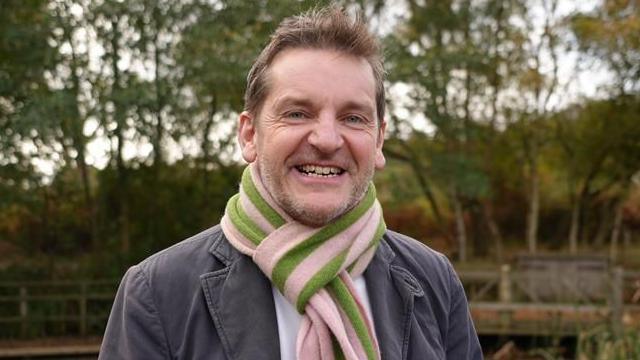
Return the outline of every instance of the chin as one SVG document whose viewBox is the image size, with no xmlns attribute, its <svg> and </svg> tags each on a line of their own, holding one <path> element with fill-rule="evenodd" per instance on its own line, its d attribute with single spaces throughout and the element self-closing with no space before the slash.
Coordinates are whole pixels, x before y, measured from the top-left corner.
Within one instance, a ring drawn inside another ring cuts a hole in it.
<svg viewBox="0 0 640 360">
<path fill-rule="evenodd" d="M 289 207 L 288 212 L 290 216 L 302 224 L 313 227 L 320 227 L 328 224 L 343 214 L 348 210 L 344 206 L 340 206 L 340 203 L 332 206 L 324 206 L 320 207 L 316 206 L 297 206 Z M 341 204 L 345 206 L 345 203 Z"/>
</svg>

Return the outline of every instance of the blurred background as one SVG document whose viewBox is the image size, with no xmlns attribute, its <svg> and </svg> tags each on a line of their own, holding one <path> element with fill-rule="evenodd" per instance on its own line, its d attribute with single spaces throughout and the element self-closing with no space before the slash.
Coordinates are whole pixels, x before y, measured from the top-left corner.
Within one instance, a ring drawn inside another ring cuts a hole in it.
<svg viewBox="0 0 640 360">
<path fill-rule="evenodd" d="M 351 11 L 360 11 L 385 44 L 388 107 L 385 152 L 388 167 L 375 178 L 388 227 L 411 236 L 450 256 L 463 281 L 488 358 L 640 358 L 640 5 L 634 0 L 572 1 L 568 0 L 364 0 L 339 2 Z M 120 277 L 128 267 L 157 251 L 218 223 L 228 198 L 235 193 L 243 166 L 234 136 L 248 69 L 274 29 L 283 18 L 326 1 L 4 0 L 0 2 L 0 356 L 36 356 L 24 349 L 52 344 L 89 347 L 94 353 Z"/>
</svg>

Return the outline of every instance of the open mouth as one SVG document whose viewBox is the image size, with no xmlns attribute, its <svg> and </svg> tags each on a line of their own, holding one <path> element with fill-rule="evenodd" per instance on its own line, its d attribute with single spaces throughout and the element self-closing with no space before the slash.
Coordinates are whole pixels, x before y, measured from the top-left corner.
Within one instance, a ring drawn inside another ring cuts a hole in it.
<svg viewBox="0 0 640 360">
<path fill-rule="evenodd" d="M 338 176 L 345 172 L 345 170 L 341 168 L 337 167 L 328 166 L 308 165 L 299 165 L 295 167 L 298 171 L 307 176 L 318 177 L 333 177 Z"/>
</svg>

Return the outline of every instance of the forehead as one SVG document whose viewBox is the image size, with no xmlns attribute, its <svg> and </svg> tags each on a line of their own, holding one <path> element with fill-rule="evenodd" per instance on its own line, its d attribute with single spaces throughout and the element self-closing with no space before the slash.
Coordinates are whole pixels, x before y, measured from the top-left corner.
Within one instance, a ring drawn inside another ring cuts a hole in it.
<svg viewBox="0 0 640 360">
<path fill-rule="evenodd" d="M 276 56 L 269 68 L 267 79 L 268 87 L 267 104 L 285 97 L 301 98 L 313 102 L 324 102 L 328 101 L 335 104 L 343 103 L 357 103 L 375 110 L 375 81 L 372 68 L 366 59 L 342 53 L 334 50 L 316 49 L 286 49 Z"/>
</svg>

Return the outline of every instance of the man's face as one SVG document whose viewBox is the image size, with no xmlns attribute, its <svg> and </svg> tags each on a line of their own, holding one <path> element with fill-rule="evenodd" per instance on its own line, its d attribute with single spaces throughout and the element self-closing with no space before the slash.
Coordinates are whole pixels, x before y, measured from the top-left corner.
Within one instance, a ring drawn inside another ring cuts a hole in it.
<svg viewBox="0 0 640 360">
<path fill-rule="evenodd" d="M 381 169 L 385 162 L 382 152 L 383 136 L 385 124 L 380 125 L 376 114 L 375 83 L 371 67 L 366 60 L 328 50 L 306 49 L 288 49 L 277 55 L 270 67 L 268 76 L 269 92 L 257 116 L 246 112 L 240 114 L 239 138 L 244 159 L 249 162 L 257 161 L 260 176 L 267 190 L 278 204 L 295 220 L 313 226 L 322 226 L 354 207 L 363 196 L 374 173 L 374 169 Z"/>
</svg>

